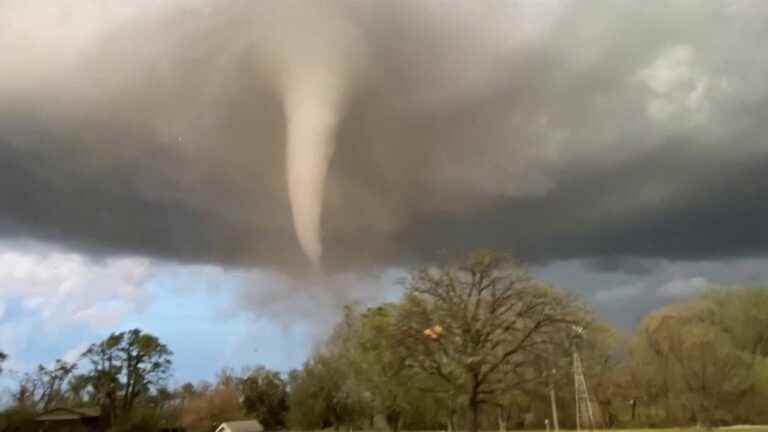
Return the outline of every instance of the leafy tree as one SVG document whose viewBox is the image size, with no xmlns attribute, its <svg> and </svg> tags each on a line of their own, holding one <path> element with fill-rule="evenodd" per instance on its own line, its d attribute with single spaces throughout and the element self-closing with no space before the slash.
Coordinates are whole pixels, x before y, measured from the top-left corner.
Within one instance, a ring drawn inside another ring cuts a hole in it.
<svg viewBox="0 0 768 432">
<path fill-rule="evenodd" d="M 337 430 L 343 426 L 351 428 L 353 423 L 369 411 L 367 406 L 370 402 L 364 389 L 351 379 L 350 373 L 338 352 L 328 352 L 317 354 L 308 360 L 300 371 L 295 371 L 289 375 L 289 403 L 288 424 L 291 428 L 308 429 L 323 429 L 334 426 Z"/>
<path fill-rule="evenodd" d="M 390 303 L 371 308 L 360 314 L 355 307 L 346 307 L 343 325 L 346 331 L 341 339 L 344 361 L 348 366 L 352 379 L 361 386 L 365 388 L 371 399 L 373 413 L 382 413 L 389 427 L 396 432 L 403 423 L 404 416 L 410 414 L 418 404 L 418 399 L 424 395 L 419 394 L 419 387 L 424 384 L 417 371 L 408 368 L 405 358 L 397 347 L 398 343 L 395 322 L 398 306 Z M 424 416 L 423 410 L 419 415 Z"/>
<path fill-rule="evenodd" d="M 288 401 L 287 384 L 279 372 L 270 370 L 263 366 L 259 366 L 249 371 L 242 381 L 240 386 L 243 397 L 243 403 L 246 413 L 259 419 L 267 430 L 285 427 L 285 416 L 288 410 Z"/>
<path fill-rule="evenodd" d="M 67 383 L 66 396 L 69 405 L 76 406 L 83 405 L 93 399 L 93 393 L 88 391 L 91 387 L 91 378 L 86 374 L 77 374 L 71 376 Z"/>
<path fill-rule="evenodd" d="M 667 421 L 675 421 L 670 416 L 672 412 L 689 412 L 691 420 L 701 424 L 732 420 L 729 407 L 736 407 L 750 390 L 751 366 L 747 353 L 737 349 L 727 332 L 723 331 L 721 311 L 703 297 L 687 303 L 671 305 L 646 317 L 640 327 L 641 336 L 635 348 L 636 360 L 645 360 L 643 366 L 651 368 L 647 375 L 661 374 L 661 383 L 652 385 L 660 387 L 665 398 Z"/>
<path fill-rule="evenodd" d="M 713 324 L 719 327 L 729 337 L 736 348 L 757 357 L 768 357 L 768 298 L 768 289 L 757 287 L 737 288 L 711 290 L 703 294 L 701 299 L 711 304 L 716 312 L 711 315 Z"/>
<path fill-rule="evenodd" d="M 399 333 L 396 323 L 399 307 L 397 303 L 388 303 L 362 310 L 358 305 L 345 306 L 344 317 L 334 333 L 333 339 L 340 362 L 344 363 L 350 385 L 362 389 L 364 398 L 363 413 L 369 415 L 369 426 L 374 423 L 374 416 L 383 419 L 389 428 L 396 431 L 403 427 L 422 429 L 434 429 L 444 426 L 445 413 L 450 411 L 451 398 L 445 393 L 434 390 L 442 388 L 435 378 L 416 369 L 408 367 L 407 359 L 400 347 Z"/>
<path fill-rule="evenodd" d="M 91 362 L 92 370 L 90 377 L 96 399 L 107 406 L 112 415 L 119 414 L 129 417 L 137 400 L 165 383 L 170 375 L 172 351 L 155 336 L 145 333 L 138 329 L 134 329 L 125 332 L 113 333 L 101 342 L 91 345 L 82 356 Z"/>
<path fill-rule="evenodd" d="M 573 298 L 535 281 L 527 272 L 508 257 L 491 252 L 479 252 L 471 255 L 464 263 L 457 266 L 424 269 L 413 274 L 407 286 L 406 296 L 397 318 L 404 353 L 411 366 L 440 379 L 448 390 L 462 395 L 469 412 L 468 431 L 477 432 L 479 425 L 479 408 L 492 401 L 491 396 L 508 388 L 505 378 L 530 363 L 529 352 L 549 342 L 546 335 L 565 332 L 574 324 L 582 324 L 587 314 L 585 308 Z"/>
<path fill-rule="evenodd" d="M 154 336 L 135 329 L 125 333 L 125 341 L 118 348 L 122 356 L 124 376 L 125 380 L 123 387 L 123 409 L 127 412 L 131 411 L 137 398 L 148 393 L 152 389 L 164 384 L 169 376 L 172 363 L 171 358 L 172 352 Z"/>
</svg>

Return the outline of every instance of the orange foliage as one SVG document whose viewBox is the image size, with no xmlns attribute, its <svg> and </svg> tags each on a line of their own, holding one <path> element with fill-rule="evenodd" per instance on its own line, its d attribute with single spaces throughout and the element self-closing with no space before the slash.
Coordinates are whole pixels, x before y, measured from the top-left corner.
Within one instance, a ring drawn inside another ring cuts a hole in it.
<svg viewBox="0 0 768 432">
<path fill-rule="evenodd" d="M 188 432 L 208 432 L 216 429 L 215 427 L 226 421 L 240 420 L 245 418 L 238 391 L 233 386 L 228 386 L 218 385 L 208 391 L 190 397 L 185 403 L 182 412 L 182 423 Z"/>
</svg>

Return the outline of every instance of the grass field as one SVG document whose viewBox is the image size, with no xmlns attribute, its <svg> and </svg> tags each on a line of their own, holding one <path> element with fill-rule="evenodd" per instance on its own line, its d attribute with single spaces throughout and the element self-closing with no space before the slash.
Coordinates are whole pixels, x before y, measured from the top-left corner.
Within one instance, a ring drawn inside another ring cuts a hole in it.
<svg viewBox="0 0 768 432">
<path fill-rule="evenodd" d="M 618 432 L 690 432 L 704 431 L 708 430 L 704 428 L 698 429 L 694 427 L 681 428 L 631 429 L 606 429 L 603 431 Z M 740 425 L 733 426 L 707 429 L 711 431 L 736 432 L 768 432 L 768 425 Z M 353 432 L 381 432 L 372 430 L 353 430 Z M 402 431 L 405 432 L 446 432 L 437 430 L 429 431 Z M 526 430 L 523 432 L 548 432 L 545 430 Z M 575 432 L 575 430 L 565 429 L 560 428 L 560 432 Z M 326 432 L 335 431 L 334 429 L 327 429 L 319 432 Z M 499 432 L 496 430 L 484 430 L 481 432 Z M 509 429 L 508 432 L 515 432 L 515 429 Z M 462 432 L 461 429 L 455 432 Z"/>
<path fill-rule="evenodd" d="M 694 427 L 687 427 L 685 428 L 677 428 L 635 429 L 605 429 L 605 431 L 616 432 L 694 432 L 708 430 L 704 428 L 698 429 Z M 768 432 L 768 425 L 739 425 L 737 426 L 733 426 L 708 429 L 712 431 L 735 432 Z M 525 430 L 525 432 L 548 432 L 545 430 Z M 405 432 L 446 432 L 444 431 L 402 431 Z M 561 427 L 560 432 L 575 432 L 575 430 L 563 429 Z M 481 432 L 497 432 L 497 430 L 484 430 Z M 515 432 L 515 430 L 511 429 L 507 432 Z M 374 432 L 372 431 L 361 431 L 364 432 Z M 462 432 L 461 430 L 456 432 Z"/>
<path fill-rule="evenodd" d="M 694 427 L 690 427 L 686 428 L 669 428 L 647 429 L 606 429 L 606 431 L 610 430 L 612 432 L 689 432 L 702 431 L 707 429 L 698 429 Z M 716 431 L 748 432 L 768 432 L 768 425 L 739 425 L 737 426 L 733 426 L 718 428 L 713 428 L 709 430 Z M 560 429 L 560 432 L 575 432 L 574 430 Z M 536 431 L 529 431 L 532 432 L 546 432 L 546 430 L 538 430 Z"/>
</svg>

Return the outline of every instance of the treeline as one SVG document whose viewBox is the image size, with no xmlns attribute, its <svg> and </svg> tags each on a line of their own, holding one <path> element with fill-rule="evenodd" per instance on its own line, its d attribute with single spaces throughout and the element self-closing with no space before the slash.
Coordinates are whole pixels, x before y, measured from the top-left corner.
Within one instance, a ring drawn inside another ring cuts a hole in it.
<svg viewBox="0 0 768 432">
<path fill-rule="evenodd" d="M 537 281 L 510 257 L 489 252 L 478 252 L 459 265 L 427 268 L 413 273 L 406 282 L 402 301 L 365 309 L 353 306 L 346 308 L 343 318 L 327 341 L 301 370 L 291 373 L 288 424 L 295 429 L 344 428 L 376 428 L 430 430 L 457 430 L 541 428 L 550 411 L 552 389 L 560 412 L 559 426 L 570 426 L 573 418 L 571 360 L 574 349 L 579 349 L 590 376 L 601 374 L 616 364 L 617 336 L 612 329 L 596 320 L 590 309 L 578 298 Z"/>
<path fill-rule="evenodd" d="M 33 371 L 24 374 L 11 394 L 11 405 L 0 414 L 0 432 L 27 432 L 38 429 L 34 417 L 53 408 L 100 408 L 103 427 L 115 432 L 150 432 L 183 426 L 188 432 L 212 432 L 224 421 L 257 418 L 270 430 L 284 428 L 287 409 L 287 382 L 280 373 L 261 367 L 244 367 L 240 373 L 225 368 L 218 375 L 215 383 L 202 382 L 197 384 L 187 383 L 177 387 L 170 386 L 173 352 L 155 336 L 135 329 L 112 334 L 102 341 L 91 345 L 75 363 L 58 360 L 51 366 L 40 365 Z M 0 363 L 7 357 L 0 352 Z"/>
<path fill-rule="evenodd" d="M 170 375 L 172 352 L 154 336 L 135 329 L 126 332 L 114 333 L 102 341 L 90 345 L 77 362 L 69 362 L 59 359 L 50 366 L 40 365 L 33 371 L 24 374 L 11 395 L 12 405 L 4 411 L 0 423 L 4 431 L 22 431 L 37 430 L 33 419 L 37 414 L 53 408 L 66 407 L 74 408 L 87 407 L 100 407 L 107 425 L 117 425 L 116 430 L 134 428 L 147 429 L 153 426 L 155 416 L 169 399 L 169 393 L 164 386 Z M 83 372 L 78 371 L 84 365 Z"/>
<path fill-rule="evenodd" d="M 288 425 L 297 429 L 343 428 L 354 429 L 386 428 L 422 430 L 545 429 L 545 422 L 564 428 L 575 428 L 574 352 L 580 353 L 596 427 L 649 427 L 701 425 L 764 424 L 768 422 L 768 292 L 765 288 L 738 288 L 710 290 L 690 300 L 665 307 L 647 315 L 632 333 L 623 335 L 607 323 L 598 321 L 588 306 L 575 297 L 538 282 L 510 258 L 482 251 L 459 265 L 425 269 L 410 275 L 403 301 L 370 308 L 349 307 L 331 336 L 301 370 L 290 373 Z"/>
<path fill-rule="evenodd" d="M 409 275 L 402 300 L 373 307 L 347 306 L 335 330 L 300 369 L 284 374 L 261 367 L 221 371 L 215 381 L 169 387 L 173 353 L 155 337 L 137 330 L 115 334 L 88 348 L 77 365 L 58 360 L 52 367 L 41 366 L 23 377 L 13 395 L 13 404 L 0 418 L 0 431 L 27 431 L 34 414 L 53 407 L 98 406 L 111 417 L 115 430 L 153 431 L 163 427 L 182 425 L 190 432 L 209 432 L 223 421 L 258 418 L 268 430 L 365 429 L 416 430 L 543 429 L 547 421 L 551 427 L 575 427 L 574 353 L 578 353 L 583 365 L 596 427 L 647 427 L 768 423 L 764 402 L 768 397 L 768 289 L 737 288 L 708 291 L 686 302 L 670 305 L 647 315 L 631 334 L 624 335 L 596 318 L 590 307 L 577 297 L 537 281 L 510 257 L 487 251 L 475 253 L 459 264 L 425 268 Z"/>
</svg>

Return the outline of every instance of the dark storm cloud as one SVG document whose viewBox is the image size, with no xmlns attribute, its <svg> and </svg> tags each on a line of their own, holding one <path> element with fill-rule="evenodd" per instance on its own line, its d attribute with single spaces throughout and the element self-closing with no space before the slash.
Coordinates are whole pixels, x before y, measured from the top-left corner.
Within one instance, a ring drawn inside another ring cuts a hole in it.
<svg viewBox="0 0 768 432">
<path fill-rule="evenodd" d="M 99 150 L 66 142 L 52 150 L 46 146 L 0 145 L 0 194 L 4 200 L 2 214 L 7 224 L 0 226 L 6 236 L 39 238 L 77 246 L 97 254 L 123 253 L 146 254 L 172 259 L 242 263 L 245 256 L 272 265 L 286 265 L 287 256 L 300 254 L 288 222 L 283 229 L 259 230 L 253 228 L 253 214 L 270 212 L 271 205 L 287 205 L 284 197 L 266 197 L 246 182 L 237 183 L 229 176 L 205 179 L 206 166 L 186 161 L 171 152 L 164 152 L 163 144 L 150 141 L 125 146 L 138 151 L 133 154 L 124 154 L 106 163 Z M 200 169 L 202 178 L 187 178 L 185 171 Z M 116 130 L 113 142 L 118 141 L 124 131 Z M 212 158 L 207 161 L 209 167 L 217 162 Z M 246 201 L 237 196 L 250 196 Z M 270 244 L 268 249 L 260 246 Z"/>
<path fill-rule="evenodd" d="M 626 329 L 632 328 L 646 314 L 670 302 L 683 301 L 709 288 L 726 288 L 742 286 L 763 286 L 768 277 L 768 258 L 738 258 L 723 260 L 673 260 L 637 258 L 635 265 L 644 265 L 653 270 L 642 274 L 627 272 L 623 269 L 595 271 L 588 260 L 579 259 L 559 261 L 542 266 L 535 266 L 533 270 L 535 274 L 553 285 L 578 293 L 595 306 L 603 318 L 611 320 Z"/>
<path fill-rule="evenodd" d="M 768 156 L 745 160 L 724 156 L 720 159 L 701 158 L 699 149 L 689 148 L 685 151 L 664 152 L 631 163 L 614 166 L 611 171 L 581 176 L 570 180 L 551 193 L 524 199 L 511 199 L 496 207 L 463 217 L 427 214 L 402 239 L 415 238 L 414 242 L 454 251 L 487 245 L 511 250 L 534 261 L 596 256 L 617 256 L 613 260 L 620 260 L 622 255 L 684 259 L 691 258 L 725 258 L 731 256 L 749 256 L 764 254 L 768 233 L 761 227 L 768 214 L 768 206 L 763 198 L 768 195 L 768 183 L 761 180 L 768 167 Z M 628 261 L 621 265 L 623 271 L 643 273 L 642 268 L 628 269 Z"/>
<path fill-rule="evenodd" d="M 0 48 L 10 60 L 0 84 L 0 227 L 4 236 L 44 239 L 105 254 L 138 253 L 180 260 L 270 267 L 293 271 L 307 267 L 294 232 L 285 178 L 285 124 L 278 84 L 286 58 L 342 58 L 348 78 L 325 192 L 322 225 L 325 265 L 331 269 L 358 270 L 413 263 L 482 246 L 503 248 L 536 262 L 577 257 L 601 257 L 597 268 L 645 272 L 622 257 L 690 259 L 761 255 L 767 253 L 768 232 L 760 227 L 768 216 L 766 117 L 768 113 L 768 57 L 761 42 L 768 36 L 767 6 L 760 2 L 674 2 L 646 4 L 564 2 L 550 7 L 504 1 L 483 4 L 325 1 L 323 8 L 292 2 L 170 2 L 104 16 L 116 3 L 95 1 L 50 14 L 49 2 L 11 2 L 0 14 L 21 24 L 0 30 Z M 353 60 L 325 46 L 354 37 Z"/>
<path fill-rule="evenodd" d="M 646 275 L 652 273 L 655 269 L 655 264 L 659 261 L 653 261 L 649 262 L 634 256 L 626 256 L 616 255 L 614 256 L 602 256 L 587 260 L 586 264 L 589 269 L 601 272 L 621 272 L 636 275 Z"/>
</svg>

